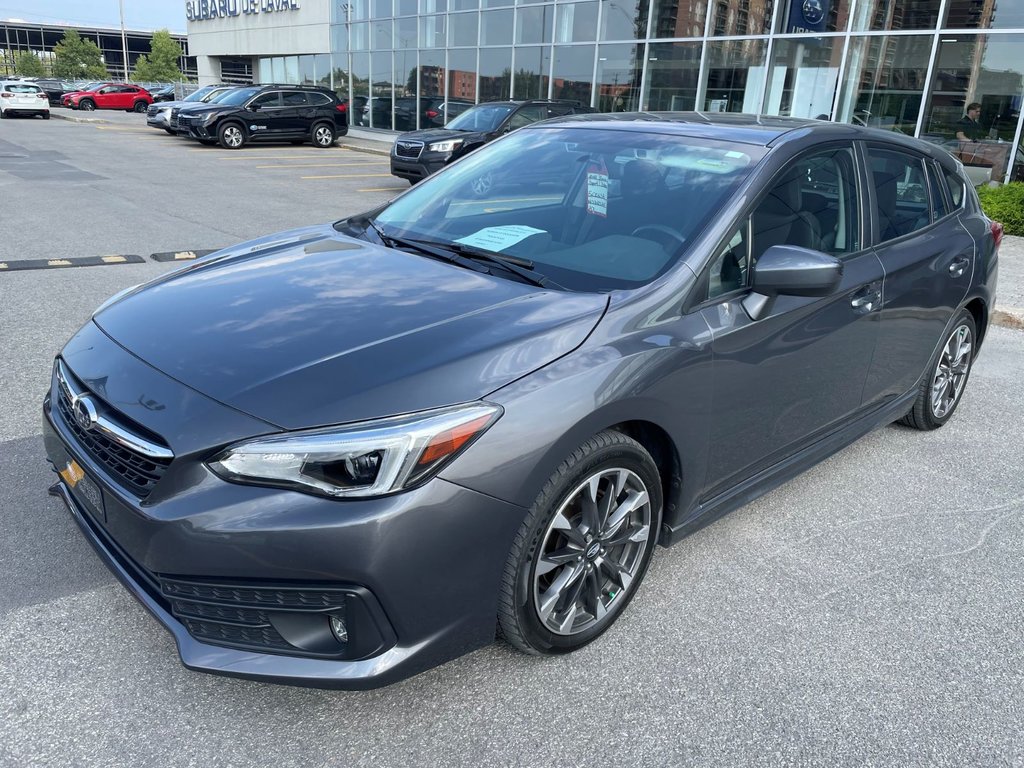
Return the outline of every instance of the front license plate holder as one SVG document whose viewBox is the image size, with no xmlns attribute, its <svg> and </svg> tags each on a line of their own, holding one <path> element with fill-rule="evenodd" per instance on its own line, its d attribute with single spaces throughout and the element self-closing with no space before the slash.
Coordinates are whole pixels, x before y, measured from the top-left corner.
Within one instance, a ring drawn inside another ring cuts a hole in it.
<svg viewBox="0 0 1024 768">
<path fill-rule="evenodd" d="M 69 458 L 67 465 L 59 473 L 62 478 L 69 488 L 72 495 L 78 503 L 94 517 L 101 522 L 105 522 L 105 511 L 102 492 L 95 482 L 88 477 L 77 461 Z"/>
</svg>

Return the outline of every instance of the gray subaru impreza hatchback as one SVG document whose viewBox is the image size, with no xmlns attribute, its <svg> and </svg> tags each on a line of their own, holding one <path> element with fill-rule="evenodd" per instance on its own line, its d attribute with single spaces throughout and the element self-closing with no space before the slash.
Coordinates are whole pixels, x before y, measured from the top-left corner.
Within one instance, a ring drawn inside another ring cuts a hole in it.
<svg viewBox="0 0 1024 768">
<path fill-rule="evenodd" d="M 43 408 L 45 449 L 58 477 L 53 487 L 101 558 L 174 637 L 185 666 L 208 672 L 302 685 L 365 689 L 402 679 L 501 637 L 527 653 L 567 653 L 601 636 L 634 597 L 655 551 L 803 471 L 874 428 L 896 421 L 924 430 L 939 428 L 955 413 L 986 332 L 994 296 L 1001 226 L 985 217 L 958 161 L 938 148 L 905 137 L 846 125 L 756 116 L 643 113 L 583 116 L 535 124 L 475 152 L 376 210 L 327 225 L 293 230 L 230 248 L 109 299 L 59 353 Z"/>
</svg>

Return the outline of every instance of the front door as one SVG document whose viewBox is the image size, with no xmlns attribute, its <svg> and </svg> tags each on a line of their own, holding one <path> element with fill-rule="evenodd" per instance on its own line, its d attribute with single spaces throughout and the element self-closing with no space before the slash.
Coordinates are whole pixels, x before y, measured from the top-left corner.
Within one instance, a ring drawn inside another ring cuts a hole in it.
<svg viewBox="0 0 1024 768">
<path fill-rule="evenodd" d="M 938 164 L 904 149 L 871 144 L 866 148 L 871 172 L 876 223 L 876 250 L 884 271 L 879 344 L 865 389 L 866 400 L 880 402 L 911 392 L 924 373 L 948 323 L 966 295 L 973 275 L 975 242 L 957 218 L 962 204 L 962 184 L 957 204 L 953 204 Z"/>
<path fill-rule="evenodd" d="M 275 91 L 260 94 L 251 101 L 247 107 L 246 116 L 246 127 L 250 138 L 257 140 L 272 138 L 278 126 L 278 120 L 281 110 L 281 92 Z"/>
<path fill-rule="evenodd" d="M 307 93 L 300 91 L 287 91 L 282 93 L 282 107 L 279 113 L 277 134 L 284 138 L 292 138 L 305 137 L 312 125 L 312 119 L 315 115 L 315 108 L 310 106 Z"/>
<path fill-rule="evenodd" d="M 771 188 L 716 252 L 706 275 L 708 300 L 701 310 L 712 334 L 713 400 L 705 501 L 781 461 L 855 415 L 861 409 L 863 388 L 876 343 L 882 274 L 875 252 L 863 246 L 862 186 L 852 145 L 841 145 L 800 156 L 774 178 Z M 750 291 L 751 268 L 768 247 L 781 244 L 796 245 L 834 255 L 844 263 L 842 282 L 833 294 L 822 298 L 778 296 L 765 314 L 753 321 L 741 304 Z"/>
</svg>

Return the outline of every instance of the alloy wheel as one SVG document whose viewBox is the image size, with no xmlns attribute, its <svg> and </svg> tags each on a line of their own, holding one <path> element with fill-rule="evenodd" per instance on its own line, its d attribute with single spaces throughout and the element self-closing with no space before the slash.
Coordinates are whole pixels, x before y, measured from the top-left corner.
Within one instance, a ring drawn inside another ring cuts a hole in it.
<svg viewBox="0 0 1024 768">
<path fill-rule="evenodd" d="M 605 617 L 615 602 L 624 598 L 642 565 L 651 531 L 652 510 L 650 496 L 644 483 L 636 473 L 624 468 L 608 468 L 595 473 L 582 482 L 561 505 L 544 532 L 533 569 L 533 598 L 538 617 L 547 629 L 558 635 L 574 635 L 591 629 Z"/>
<path fill-rule="evenodd" d="M 943 349 L 933 375 L 931 391 L 931 408 L 935 419 L 941 419 L 951 412 L 961 396 L 970 369 L 973 346 L 973 338 L 971 330 L 967 325 L 959 325 L 951 334 Z"/>
<path fill-rule="evenodd" d="M 325 126 L 319 126 L 314 133 L 314 138 L 317 144 L 321 146 L 328 146 L 333 143 L 334 138 L 333 133 L 330 129 Z"/>
<path fill-rule="evenodd" d="M 243 139 L 242 133 L 240 129 L 234 126 L 229 126 L 224 131 L 223 136 L 226 143 L 232 148 L 236 148 L 241 146 Z"/>
</svg>

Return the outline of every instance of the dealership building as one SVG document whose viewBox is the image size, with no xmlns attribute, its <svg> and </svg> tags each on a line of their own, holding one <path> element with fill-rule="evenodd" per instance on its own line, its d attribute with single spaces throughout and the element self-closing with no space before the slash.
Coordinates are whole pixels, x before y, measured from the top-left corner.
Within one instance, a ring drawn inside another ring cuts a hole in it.
<svg viewBox="0 0 1024 768">
<path fill-rule="evenodd" d="M 414 128 L 448 105 L 506 99 L 549 98 L 578 100 L 604 112 L 695 109 L 708 112 L 747 112 L 836 119 L 914 135 L 949 146 L 984 181 L 1024 180 L 1021 107 L 1024 96 L 1024 0 L 447 0 L 190 0 L 186 4 L 190 53 L 196 57 L 201 82 L 220 80 L 223 63 L 249 59 L 257 82 L 323 84 L 350 101 L 354 123 L 391 130 Z M 964 122 L 966 106 L 981 104 L 976 122 Z"/>
</svg>

